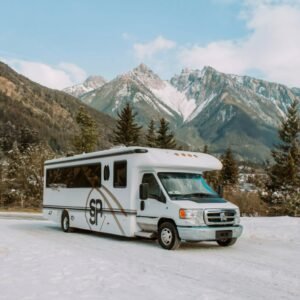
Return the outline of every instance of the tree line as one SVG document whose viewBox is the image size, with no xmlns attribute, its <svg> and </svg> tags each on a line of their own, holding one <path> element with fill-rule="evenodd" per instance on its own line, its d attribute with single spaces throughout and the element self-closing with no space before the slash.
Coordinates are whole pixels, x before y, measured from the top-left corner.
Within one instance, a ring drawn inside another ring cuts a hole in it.
<svg viewBox="0 0 300 300">
<path fill-rule="evenodd" d="M 148 126 L 146 134 L 143 131 L 143 127 L 137 124 L 136 120 L 137 113 L 133 111 L 133 109 L 128 102 L 123 109 L 118 114 L 117 122 L 111 140 L 114 145 L 135 146 L 142 146 L 159 148 L 170 149 L 176 149 L 180 148 L 177 144 L 173 133 L 170 129 L 169 123 L 163 118 L 160 119 L 158 129 L 153 119 L 151 120 Z M 75 136 L 72 144 L 76 153 L 91 152 L 96 150 L 97 140 L 99 134 L 95 122 L 87 112 L 84 107 L 81 107 L 76 117 L 77 123 L 80 129 L 79 134 Z M 143 134 L 145 137 L 141 138 Z"/>
<path fill-rule="evenodd" d="M 43 175 L 43 161 L 56 155 L 49 145 L 38 139 L 36 132 L 27 128 L 17 131 L 8 130 L 1 128 L 0 136 L 0 206 L 18 205 L 22 206 L 40 206 Z M 259 183 L 268 192 L 260 196 L 273 210 L 277 214 L 300 214 L 300 154 L 299 137 L 300 127 L 299 114 L 296 100 L 288 108 L 286 117 L 282 119 L 278 132 L 280 142 L 273 147 L 271 154 L 273 162 L 267 164 L 266 169 L 267 177 Z M 176 140 L 168 122 L 163 118 L 159 119 L 157 123 L 152 119 L 145 130 L 136 121 L 136 114 L 128 102 L 119 113 L 111 141 L 113 145 L 136 146 L 141 146 L 170 149 L 182 149 Z M 76 117 L 78 127 L 74 136 L 70 143 L 70 150 L 75 153 L 91 152 L 96 150 L 99 133 L 96 123 L 84 107 L 80 107 Z M 238 182 L 239 171 L 237 161 L 231 148 L 229 146 L 220 158 L 224 167 L 219 171 L 204 172 L 204 178 L 216 189 L 220 184 L 227 189 L 235 188 Z M 209 153 L 209 149 L 206 144 L 202 152 Z"/>
</svg>

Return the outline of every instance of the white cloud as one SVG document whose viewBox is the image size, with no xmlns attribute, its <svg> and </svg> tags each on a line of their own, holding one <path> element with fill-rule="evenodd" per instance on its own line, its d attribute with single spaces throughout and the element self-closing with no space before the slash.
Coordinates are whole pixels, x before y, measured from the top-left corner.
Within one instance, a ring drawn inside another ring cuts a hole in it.
<svg viewBox="0 0 300 300">
<path fill-rule="evenodd" d="M 84 81 L 87 77 L 87 75 L 85 71 L 78 66 L 74 64 L 70 63 L 63 62 L 59 64 L 58 67 L 63 70 L 68 74 L 72 81 L 77 83 L 80 82 Z"/>
<path fill-rule="evenodd" d="M 255 69 L 268 80 L 285 83 L 290 86 L 300 86 L 300 12 L 299 1 L 285 0 L 264 0 L 260 1 L 246 1 L 246 8 L 241 15 L 246 20 L 246 24 L 249 29 L 249 35 L 243 39 L 237 40 L 225 40 L 217 41 L 204 45 L 194 45 L 190 47 L 185 47 L 181 49 L 178 55 L 182 66 L 193 68 L 201 68 L 205 65 L 210 65 L 221 71 L 230 73 L 245 74 Z"/>
<path fill-rule="evenodd" d="M 147 43 L 135 43 L 133 46 L 134 51 L 136 56 L 139 60 L 149 59 L 153 58 L 154 55 L 161 52 L 172 49 L 172 48 L 176 47 L 176 43 L 174 41 L 166 39 L 162 36 L 158 36 L 153 40 Z"/>
<path fill-rule="evenodd" d="M 5 62 L 18 72 L 32 80 L 50 88 L 58 89 L 62 89 L 66 87 L 70 86 L 83 81 L 87 76 L 86 72 L 78 66 L 74 64 L 63 62 L 57 65 L 58 66 L 53 66 L 39 62 L 31 61 L 16 59 L 3 59 Z"/>
<path fill-rule="evenodd" d="M 189 48 L 184 48 L 180 51 L 179 56 L 181 62 L 184 67 L 195 68 L 201 68 L 207 65 L 212 66 L 224 72 L 241 73 L 245 71 L 245 63 L 246 63 L 241 54 L 242 49 L 242 45 L 238 42 L 234 41 L 225 41 L 221 41 L 213 42 L 203 47 L 196 45 Z"/>
</svg>

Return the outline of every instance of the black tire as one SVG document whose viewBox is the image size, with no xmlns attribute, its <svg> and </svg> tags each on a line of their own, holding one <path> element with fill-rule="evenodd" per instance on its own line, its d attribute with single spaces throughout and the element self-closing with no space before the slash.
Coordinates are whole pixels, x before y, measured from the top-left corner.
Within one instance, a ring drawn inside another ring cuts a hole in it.
<svg viewBox="0 0 300 300">
<path fill-rule="evenodd" d="M 158 240 L 161 247 L 168 250 L 173 250 L 177 249 L 180 245 L 181 240 L 180 239 L 177 230 L 176 226 L 173 223 L 169 222 L 164 222 L 159 226 L 158 231 Z"/>
<path fill-rule="evenodd" d="M 63 211 L 61 219 L 61 227 L 64 232 L 71 232 L 70 221 L 69 215 L 67 211 Z"/>
<path fill-rule="evenodd" d="M 230 246 L 236 243 L 237 239 L 238 238 L 228 238 L 230 239 L 217 240 L 217 242 L 219 245 L 220 246 L 225 247 Z"/>
</svg>

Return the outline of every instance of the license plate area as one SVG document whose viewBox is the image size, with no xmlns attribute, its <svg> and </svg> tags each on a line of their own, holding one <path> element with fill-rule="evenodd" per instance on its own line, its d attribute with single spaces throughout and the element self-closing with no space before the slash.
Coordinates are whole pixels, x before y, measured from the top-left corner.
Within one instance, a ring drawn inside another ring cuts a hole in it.
<svg viewBox="0 0 300 300">
<path fill-rule="evenodd" d="M 216 231 L 216 240 L 220 240 L 232 238 L 232 231 L 230 230 L 223 230 L 221 231 Z"/>
</svg>

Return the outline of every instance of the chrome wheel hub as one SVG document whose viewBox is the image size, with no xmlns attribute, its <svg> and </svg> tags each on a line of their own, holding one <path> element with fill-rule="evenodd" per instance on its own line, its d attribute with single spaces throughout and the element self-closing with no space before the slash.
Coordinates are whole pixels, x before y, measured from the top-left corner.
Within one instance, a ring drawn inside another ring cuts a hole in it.
<svg viewBox="0 0 300 300">
<path fill-rule="evenodd" d="M 162 228 L 161 234 L 161 238 L 162 242 L 166 245 L 170 245 L 170 244 L 172 241 L 173 236 L 172 231 L 168 228 L 164 228 L 163 230 Z"/>
</svg>

